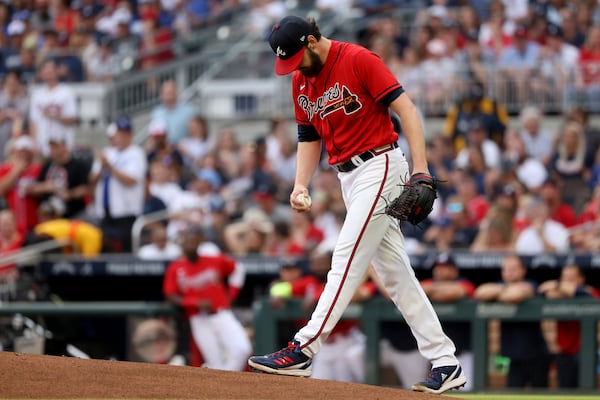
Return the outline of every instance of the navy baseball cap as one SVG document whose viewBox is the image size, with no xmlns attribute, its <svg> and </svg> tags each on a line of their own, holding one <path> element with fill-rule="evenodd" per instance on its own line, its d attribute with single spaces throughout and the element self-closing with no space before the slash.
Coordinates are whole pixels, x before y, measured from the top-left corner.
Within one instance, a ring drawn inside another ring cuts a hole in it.
<svg viewBox="0 0 600 400">
<path fill-rule="evenodd" d="M 312 34 L 311 25 L 305 20 L 299 17 L 293 16 L 287 16 L 274 26 L 269 36 L 269 42 L 271 47 L 277 56 L 275 67 L 275 72 L 279 75 L 286 75 L 294 71 L 300 64 L 303 58 L 304 52 L 304 48 L 308 42 L 308 35 Z"/>
<path fill-rule="evenodd" d="M 132 129 L 132 125 L 130 119 L 126 117 L 119 117 L 115 122 L 116 127 L 118 130 L 131 131 Z"/>
</svg>

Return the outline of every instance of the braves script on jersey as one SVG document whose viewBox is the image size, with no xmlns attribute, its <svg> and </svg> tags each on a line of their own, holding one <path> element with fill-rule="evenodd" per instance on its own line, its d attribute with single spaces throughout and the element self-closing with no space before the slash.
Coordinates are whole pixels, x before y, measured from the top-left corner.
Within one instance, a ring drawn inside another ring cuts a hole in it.
<svg viewBox="0 0 600 400">
<path fill-rule="evenodd" d="M 337 164 L 365 151 L 397 141 L 398 136 L 394 131 L 390 118 L 381 118 L 382 114 L 389 115 L 388 107 L 379 101 L 391 92 L 401 87 L 397 80 L 378 56 L 364 48 L 350 43 L 332 41 L 331 49 L 323 70 L 315 77 L 308 78 L 297 71 L 293 75 L 292 92 L 295 103 L 296 122 L 301 125 L 313 125 L 324 141 L 327 151 L 330 156 L 329 164 Z M 362 62 L 355 62 L 358 57 Z M 378 79 L 367 79 L 375 76 Z"/>
<path fill-rule="evenodd" d="M 235 261 L 223 255 L 212 257 L 205 257 L 201 256 L 195 263 L 185 259 L 180 259 L 172 262 L 169 266 L 165 274 L 164 285 L 164 292 L 166 295 L 171 294 L 177 294 L 183 296 L 183 306 L 187 316 L 193 315 L 199 312 L 198 305 L 200 301 L 210 301 L 211 307 L 211 312 L 215 312 L 221 309 L 230 308 L 230 298 L 225 285 L 225 278 L 233 272 L 235 268 Z"/>
</svg>

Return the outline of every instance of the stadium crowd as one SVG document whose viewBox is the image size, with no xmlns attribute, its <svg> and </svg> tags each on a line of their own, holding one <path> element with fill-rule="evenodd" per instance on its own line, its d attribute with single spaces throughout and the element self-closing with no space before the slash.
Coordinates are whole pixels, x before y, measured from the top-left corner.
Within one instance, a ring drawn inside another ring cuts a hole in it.
<svg viewBox="0 0 600 400">
<path fill-rule="evenodd" d="M 63 250 L 93 257 L 101 252 L 136 253 L 140 258 L 171 260 L 182 255 L 179 238 L 192 228 L 200 228 L 207 240 L 199 250 L 204 254 L 255 255 L 312 259 L 333 249 L 345 212 L 337 176 L 324 157 L 311 187 L 312 207 L 309 213 L 291 212 L 289 194 L 294 182 L 296 142 L 287 116 L 273 117 L 269 130 L 244 143 L 231 126 L 212 131 L 209 116 L 179 99 L 175 81 L 163 81 L 160 90 L 161 104 L 153 109 L 143 145 L 133 141 L 137 128 L 126 115 L 111 122 L 106 131 L 109 145 L 95 153 L 93 163 L 79 157 L 74 147 L 78 110 L 69 82 L 107 81 L 127 71 L 148 69 L 175 58 L 172 43 L 203 27 L 228 21 L 239 13 L 248 13 L 249 29 L 259 35 L 287 11 L 281 1 L 150 1 L 38 0 L 0 2 L 1 88 L 0 103 L 0 202 L 0 254 L 9 254 L 26 245 L 49 239 L 68 239 L 74 244 Z M 427 153 L 431 173 L 440 179 L 439 198 L 433 213 L 419 229 L 403 225 L 409 252 L 465 250 L 533 255 L 545 252 L 600 251 L 600 127 L 590 124 L 590 114 L 600 113 L 600 4 L 596 1 L 318 1 L 313 2 L 316 12 L 348 15 L 358 7 L 364 25 L 356 39 L 381 56 L 419 105 L 424 116 L 437 115 L 446 119 L 443 130 L 428 134 Z M 148 238 L 140 249 L 132 246 L 131 226 L 140 215 L 166 210 L 167 219 L 147 226 Z M 424 6 L 416 15 L 415 25 L 408 30 L 396 19 L 381 14 L 406 4 Z M 559 104 L 551 110 L 561 122 L 557 131 L 549 131 L 543 120 L 549 104 Z M 16 265 L 0 265 L 0 282 L 13 282 L 19 276 Z M 408 150 L 400 134 L 400 144 L 409 158 Z M 28 84 L 39 83 L 33 92 Z M 536 286 L 525 297 L 535 294 Z"/>
</svg>

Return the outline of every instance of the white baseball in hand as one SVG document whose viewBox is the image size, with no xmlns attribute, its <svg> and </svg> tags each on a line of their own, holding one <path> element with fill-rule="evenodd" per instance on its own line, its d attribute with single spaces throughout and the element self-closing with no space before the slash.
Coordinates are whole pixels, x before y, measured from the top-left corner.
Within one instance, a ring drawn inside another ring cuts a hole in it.
<svg viewBox="0 0 600 400">
<path fill-rule="evenodd" d="M 306 208 L 310 208 L 312 204 L 312 200 L 311 200 L 310 196 L 300 193 L 296 198 L 298 202 L 303 203 Z"/>
</svg>

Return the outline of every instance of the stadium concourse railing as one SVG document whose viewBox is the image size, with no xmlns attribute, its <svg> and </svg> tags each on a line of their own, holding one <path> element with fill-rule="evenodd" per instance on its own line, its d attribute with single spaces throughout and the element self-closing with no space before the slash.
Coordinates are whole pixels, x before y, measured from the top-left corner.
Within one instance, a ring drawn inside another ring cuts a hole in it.
<svg viewBox="0 0 600 400">
<path fill-rule="evenodd" d="M 579 355 L 579 389 L 592 389 L 596 387 L 597 322 L 600 318 L 600 302 L 594 299 L 550 300 L 535 298 L 521 304 L 483 303 L 471 300 L 465 300 L 450 304 L 434 304 L 434 308 L 442 321 L 467 321 L 471 323 L 472 351 L 474 355 L 474 374 L 473 391 L 481 390 L 487 388 L 488 354 L 488 320 L 516 321 L 539 321 L 543 319 L 568 320 L 577 320 L 581 322 L 581 349 Z M 380 369 L 379 356 L 380 325 L 382 321 L 403 321 L 402 317 L 392 303 L 380 297 L 361 304 L 351 304 L 342 318 L 358 319 L 367 338 L 366 365 L 366 383 L 375 385 L 379 384 L 379 373 Z M 267 298 L 254 303 L 254 327 L 255 353 L 265 354 L 273 351 L 277 342 L 277 330 L 278 322 L 307 318 L 307 314 L 302 309 L 299 301 L 290 301 L 285 308 L 273 310 Z"/>
</svg>

